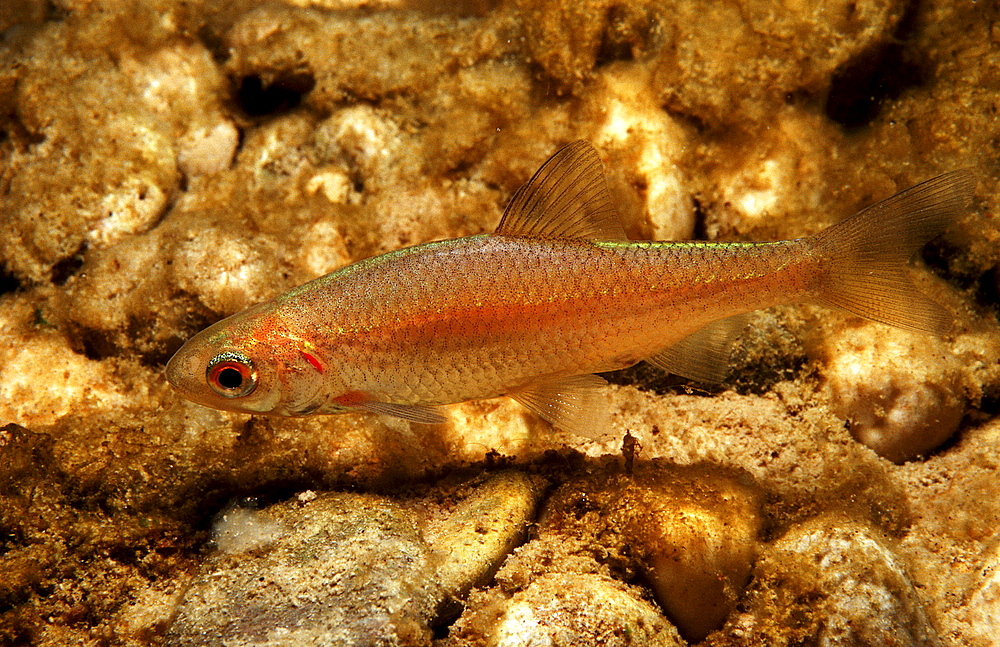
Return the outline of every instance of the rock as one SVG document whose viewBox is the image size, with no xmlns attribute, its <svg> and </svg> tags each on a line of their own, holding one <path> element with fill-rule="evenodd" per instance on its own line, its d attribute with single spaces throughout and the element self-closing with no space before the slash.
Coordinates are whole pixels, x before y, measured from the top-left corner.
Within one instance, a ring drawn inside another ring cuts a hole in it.
<svg viewBox="0 0 1000 647">
<path fill-rule="evenodd" d="M 818 517 L 791 529 L 764 551 L 754 573 L 754 590 L 750 593 L 747 612 L 732 619 L 723 632 L 740 638 L 739 644 L 791 645 L 808 644 L 826 647 L 848 647 L 896 645 L 900 647 L 930 647 L 941 644 L 902 561 L 890 548 L 887 541 L 872 527 L 832 514 Z"/>
<path fill-rule="evenodd" d="M 232 510 L 223 515 L 214 532 L 219 551 L 212 555 L 189 589 L 165 642 L 169 645 L 370 645 L 427 645 L 431 635 L 430 626 L 442 608 L 492 572 L 518 540 L 530 520 L 540 491 L 535 480 L 513 471 L 497 475 L 482 483 L 465 484 L 470 493 L 452 508 L 432 505 L 430 500 L 407 502 L 377 495 L 338 493 L 304 493 L 296 499 L 260 511 Z"/>
<path fill-rule="evenodd" d="M 746 586 L 756 553 L 761 523 L 759 493 L 748 480 L 711 466 L 647 468 L 633 476 L 619 474 L 578 479 L 565 484 L 549 499 L 539 523 L 539 537 L 583 538 L 595 551 L 614 555 L 624 570 L 643 570 L 658 601 L 686 639 L 697 642 L 722 625 Z"/>
<path fill-rule="evenodd" d="M 538 578 L 525 589 L 507 598 L 494 599 L 490 603 L 478 605 L 478 610 L 469 616 L 462 618 L 445 643 L 446 647 L 494 646 L 499 647 L 535 647 L 543 645 L 601 645 L 605 647 L 678 647 L 685 644 L 655 606 L 646 601 L 636 589 L 607 577 L 594 574 L 549 574 Z"/>
<path fill-rule="evenodd" d="M 657 599 L 686 639 L 696 643 L 721 626 L 740 598 L 747 584 L 756 555 L 762 523 L 759 495 L 752 487 L 703 468 L 681 476 L 646 484 L 646 489 L 622 494 L 634 508 L 626 523 L 626 531 L 633 539 L 633 544 L 643 557 L 646 573 Z"/>
<path fill-rule="evenodd" d="M 926 335 L 893 329 L 866 321 L 825 338 L 820 354 L 826 364 L 823 373 L 835 413 L 850 421 L 852 435 L 884 458 L 899 463 L 930 453 L 954 434 L 961 421 L 965 405 L 960 377 L 962 360 L 953 354 L 946 341 Z"/>
<path fill-rule="evenodd" d="M 178 166 L 189 177 L 218 173 L 228 168 L 232 163 L 239 141 L 239 133 L 235 125 L 227 120 L 222 120 L 216 124 L 190 131 L 182 141 L 178 156 Z"/>
<path fill-rule="evenodd" d="M 964 633 L 968 639 L 981 641 L 982 645 L 995 646 L 1000 640 L 1000 541 L 994 540 L 992 549 L 984 556 L 978 572 L 983 578 L 967 593 L 967 606 L 965 613 L 969 629 Z"/>
<path fill-rule="evenodd" d="M 632 65 L 620 65 L 604 69 L 597 79 L 601 91 L 594 94 L 588 110 L 605 117 L 601 128 L 593 136 L 593 141 L 608 157 L 606 166 L 618 213 L 627 217 L 638 211 L 652 240 L 686 240 L 694 236 L 695 210 L 689 196 L 690 190 L 680 164 L 689 143 L 688 133 L 679 121 L 660 109 L 649 109 L 655 102 L 651 78 L 644 67 Z M 633 204 L 634 193 L 623 187 L 637 190 L 639 201 Z"/>
</svg>

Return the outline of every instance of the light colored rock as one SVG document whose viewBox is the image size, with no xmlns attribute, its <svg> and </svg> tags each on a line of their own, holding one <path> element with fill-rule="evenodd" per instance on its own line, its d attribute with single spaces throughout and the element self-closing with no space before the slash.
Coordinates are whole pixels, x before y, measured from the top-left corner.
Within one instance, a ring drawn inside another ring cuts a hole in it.
<svg viewBox="0 0 1000 647">
<path fill-rule="evenodd" d="M 148 230 L 161 220 L 179 188 L 178 139 L 187 132 L 187 143 L 180 146 L 182 165 L 192 170 L 223 168 L 236 146 L 235 128 L 220 116 L 222 77 L 204 46 L 188 44 L 165 47 L 148 56 L 123 47 L 114 60 L 77 47 L 67 25 L 48 24 L 33 41 L 16 97 L 17 110 L 26 127 L 38 137 L 38 144 L 10 155 L 5 164 L 11 185 L 0 196 L 0 208 L 9 216 L 0 222 L 0 258 L 19 274 L 39 281 L 56 265 L 81 249 L 109 247 Z M 197 132 L 210 133 L 200 145 Z M 59 84 L 50 83 L 53 78 L 63 79 Z"/>
<path fill-rule="evenodd" d="M 239 133 L 232 121 L 224 120 L 216 124 L 191 131 L 183 140 L 178 155 L 178 165 L 187 176 L 209 175 L 223 171 L 231 165 L 239 142 Z"/>
<path fill-rule="evenodd" d="M 492 572 L 520 538 L 532 516 L 540 492 L 539 483 L 516 471 L 464 485 L 465 495 L 452 509 L 430 499 L 405 501 L 372 495 L 312 492 L 261 511 L 231 510 L 223 514 L 215 529 L 215 541 L 221 551 L 211 556 L 186 593 L 178 615 L 167 636 L 167 645 L 237 646 L 242 645 L 412 645 L 430 642 L 430 624 L 442 609 Z"/>
<path fill-rule="evenodd" d="M 0 310 L 0 425 L 12 422 L 35 426 L 51 425 L 65 416 L 103 410 L 127 410 L 137 393 L 131 393 L 108 366 L 87 358 L 73 350 L 64 336 L 57 334 L 53 327 L 43 325 L 44 313 L 22 298 L 17 301 L 9 298 Z M 133 389 L 147 391 L 143 385 L 133 385 Z"/>
<path fill-rule="evenodd" d="M 944 340 L 928 335 L 908 332 L 869 322 L 859 322 L 823 339 L 820 353 L 825 364 L 822 372 L 835 412 L 850 422 L 852 435 L 884 458 L 898 463 L 928 454 L 952 436 L 960 424 L 965 405 L 960 377 L 962 361 Z"/>
<path fill-rule="evenodd" d="M 716 152 L 720 165 L 712 183 L 700 197 L 703 209 L 707 212 L 705 226 L 707 238 L 727 240 L 734 238 L 779 239 L 800 237 L 814 232 L 787 228 L 788 222 L 801 223 L 801 218 L 791 219 L 786 216 L 792 213 L 807 216 L 818 213 L 832 223 L 849 216 L 850 212 L 835 214 L 822 200 L 827 180 L 819 163 L 839 140 L 839 131 L 826 118 L 781 107 L 772 116 L 765 130 L 755 137 L 721 142 Z M 737 150 L 751 154 L 741 164 L 729 166 L 724 160 Z"/>
<path fill-rule="evenodd" d="M 276 271 L 275 251 L 272 239 L 262 236 L 250 240 L 221 228 L 208 228 L 192 233 L 189 238 L 178 246 L 173 267 L 177 284 L 182 289 L 198 295 L 200 300 L 211 310 L 221 313 L 237 312 L 269 296 Z"/>
<path fill-rule="evenodd" d="M 609 158 L 607 168 L 612 178 L 636 191 L 639 196 L 638 217 L 648 224 L 650 238 L 657 240 L 687 240 L 693 236 L 695 221 L 694 205 L 689 194 L 688 184 L 681 169 L 690 139 L 684 127 L 656 105 L 651 77 L 644 66 L 621 64 L 603 70 L 591 95 L 592 105 L 589 109 L 606 117 L 600 128 L 593 136 L 593 141 Z M 631 220 L 630 203 L 616 206 L 625 221 Z M 625 169 L 635 172 L 626 174 Z"/>
<path fill-rule="evenodd" d="M 983 647 L 1000 645 L 1000 541 L 994 540 L 992 549 L 984 555 L 978 572 L 983 577 L 969 592 L 967 596 L 966 618 L 971 629 L 966 631 L 966 637 L 973 641 L 978 641 Z"/>
<path fill-rule="evenodd" d="M 654 606 L 647 601 L 633 588 L 604 576 L 592 574 L 550 574 L 539 577 L 526 588 L 507 599 L 495 600 L 470 617 L 462 619 L 445 644 L 449 647 L 533 647 L 571 645 L 601 645 L 607 647 L 679 647 L 685 643 Z"/>
<path fill-rule="evenodd" d="M 741 637 L 741 644 L 761 644 L 778 645 L 813 644 L 823 647 L 845 647 L 897 645 L 901 647 L 932 647 L 942 644 L 924 609 L 924 603 L 911 581 L 904 563 L 879 533 L 870 527 L 835 514 L 818 517 L 792 528 L 764 551 L 754 574 L 754 589 L 750 594 L 746 612 L 732 619 L 723 632 Z"/>
</svg>

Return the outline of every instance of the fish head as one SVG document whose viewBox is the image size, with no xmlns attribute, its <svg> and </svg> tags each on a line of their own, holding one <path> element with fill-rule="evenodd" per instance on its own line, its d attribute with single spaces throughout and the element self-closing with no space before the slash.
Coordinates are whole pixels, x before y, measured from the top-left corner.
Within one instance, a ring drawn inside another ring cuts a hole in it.
<svg viewBox="0 0 1000 647">
<path fill-rule="evenodd" d="M 269 304 L 262 304 L 216 323 L 190 338 L 168 362 L 165 371 L 168 382 L 184 397 L 199 404 L 221 410 L 249 413 L 298 416 L 310 413 L 326 403 L 324 384 L 327 380 L 305 358 L 296 339 L 284 325 Z"/>
</svg>

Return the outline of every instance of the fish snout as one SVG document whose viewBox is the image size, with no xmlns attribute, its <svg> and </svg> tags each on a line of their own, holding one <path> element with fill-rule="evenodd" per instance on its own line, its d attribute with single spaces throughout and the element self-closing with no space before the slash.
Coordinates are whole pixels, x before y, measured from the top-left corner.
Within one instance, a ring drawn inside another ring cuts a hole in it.
<svg viewBox="0 0 1000 647">
<path fill-rule="evenodd" d="M 205 390 L 208 386 L 205 380 L 205 369 L 207 360 L 202 359 L 199 353 L 191 353 L 187 343 L 171 357 L 165 368 L 165 375 L 167 380 L 173 388 L 179 391 L 187 397 L 192 398 Z"/>
</svg>

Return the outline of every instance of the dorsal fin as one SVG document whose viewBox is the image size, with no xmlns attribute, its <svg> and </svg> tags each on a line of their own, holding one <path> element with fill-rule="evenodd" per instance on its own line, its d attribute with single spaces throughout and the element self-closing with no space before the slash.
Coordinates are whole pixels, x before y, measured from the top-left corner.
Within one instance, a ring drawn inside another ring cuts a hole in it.
<svg viewBox="0 0 1000 647">
<path fill-rule="evenodd" d="M 604 175 L 603 165 L 596 151 L 588 142 L 580 140 L 565 146 L 546 161 L 530 180 L 519 188 L 507 206 L 495 234 L 501 235 L 556 238 L 574 238 L 592 240 L 627 240 L 620 221 L 611 202 Z"/>
</svg>

